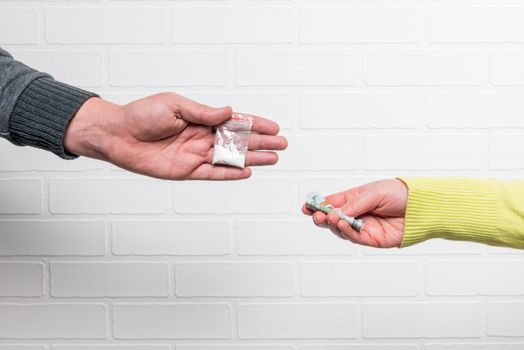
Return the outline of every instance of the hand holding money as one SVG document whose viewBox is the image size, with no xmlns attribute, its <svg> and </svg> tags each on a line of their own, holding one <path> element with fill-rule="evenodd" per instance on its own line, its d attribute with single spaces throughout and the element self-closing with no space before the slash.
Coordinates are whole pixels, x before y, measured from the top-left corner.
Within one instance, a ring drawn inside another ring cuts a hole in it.
<svg viewBox="0 0 524 350">
<path fill-rule="evenodd" d="M 350 224 L 352 228 L 360 232 L 364 225 L 363 220 L 357 219 L 353 217 L 347 215 L 343 213 L 340 209 L 336 209 L 319 194 L 316 192 L 311 192 L 307 194 L 306 208 L 315 211 L 321 211 L 327 214 L 332 213 L 336 215 L 342 220 L 344 220 Z"/>
<path fill-rule="evenodd" d="M 325 199 L 312 193 L 308 199 L 308 203 L 303 206 L 302 210 L 304 214 L 312 216 L 316 226 L 328 228 L 338 236 L 358 244 L 384 248 L 397 247 L 401 244 L 404 232 L 404 221 L 407 199 L 407 189 L 402 181 L 395 179 L 374 182 L 327 196 Z M 356 219 L 366 225 L 355 224 Z M 332 208 L 326 209 L 326 204 L 330 204 Z M 320 199 L 325 205 L 319 206 Z M 338 207 L 341 212 L 336 212 Z"/>
</svg>

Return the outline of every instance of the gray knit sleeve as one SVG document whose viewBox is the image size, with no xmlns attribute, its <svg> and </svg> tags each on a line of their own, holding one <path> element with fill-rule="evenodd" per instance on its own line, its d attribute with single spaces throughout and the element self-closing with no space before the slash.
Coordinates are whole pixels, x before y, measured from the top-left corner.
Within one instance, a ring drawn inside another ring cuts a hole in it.
<svg viewBox="0 0 524 350">
<path fill-rule="evenodd" d="M 14 59 L 5 51 L 0 48 L 0 135 L 15 144 L 32 146 L 50 151 L 65 159 L 71 159 L 77 157 L 65 151 L 63 144 L 64 137 L 67 126 L 78 110 L 86 100 L 97 95 L 54 80 L 50 75 L 35 70 Z"/>
</svg>

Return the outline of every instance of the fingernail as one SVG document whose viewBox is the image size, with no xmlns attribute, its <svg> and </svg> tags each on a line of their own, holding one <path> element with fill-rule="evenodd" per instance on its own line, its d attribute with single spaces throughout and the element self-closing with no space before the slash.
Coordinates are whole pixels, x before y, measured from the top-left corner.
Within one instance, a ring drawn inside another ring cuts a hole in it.
<svg viewBox="0 0 524 350">
<path fill-rule="evenodd" d="M 312 218 L 314 222 L 314 223 L 318 225 L 319 224 L 315 218 L 314 214 L 312 217 Z"/>
</svg>

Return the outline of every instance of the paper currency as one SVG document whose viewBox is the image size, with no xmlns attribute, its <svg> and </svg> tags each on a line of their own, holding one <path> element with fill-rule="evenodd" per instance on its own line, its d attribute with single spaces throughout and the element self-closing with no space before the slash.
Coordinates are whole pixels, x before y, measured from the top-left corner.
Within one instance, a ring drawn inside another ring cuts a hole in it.
<svg viewBox="0 0 524 350">
<path fill-rule="evenodd" d="M 311 192 L 307 194 L 306 207 L 311 210 L 316 211 L 321 211 L 327 214 L 332 213 L 336 215 L 341 219 L 349 223 L 354 230 L 359 231 L 363 229 L 364 225 L 364 221 L 344 214 L 341 210 L 337 210 L 330 204 L 325 200 L 325 198 L 316 192 Z"/>
</svg>

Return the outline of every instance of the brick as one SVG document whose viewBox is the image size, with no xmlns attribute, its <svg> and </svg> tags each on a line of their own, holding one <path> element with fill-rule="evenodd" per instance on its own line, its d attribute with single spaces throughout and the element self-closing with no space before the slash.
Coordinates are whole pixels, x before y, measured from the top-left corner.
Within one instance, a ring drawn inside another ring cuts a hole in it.
<svg viewBox="0 0 524 350">
<path fill-rule="evenodd" d="M 176 6 L 173 12 L 173 37 L 175 43 L 290 43 L 294 39 L 293 18 L 293 9 L 288 6 L 252 6 L 248 7 L 242 6 L 223 6 L 219 7 L 195 6 Z M 195 17 L 206 26 L 194 26 Z"/>
<path fill-rule="evenodd" d="M 426 264 L 426 292 L 430 295 L 524 295 L 524 283 L 513 277 L 524 274 L 524 261 L 520 260 L 496 261 L 492 260 L 486 261 L 465 261 L 454 260 L 450 261 L 433 261 Z"/>
<path fill-rule="evenodd" d="M 301 126 L 309 129 L 350 129 L 371 127 L 376 128 L 413 128 L 419 124 L 420 116 L 420 97 L 417 93 L 409 92 L 380 92 L 376 93 L 360 92 L 348 92 L 340 93 L 306 93 L 300 95 L 300 116 Z"/>
<path fill-rule="evenodd" d="M 302 295 L 307 297 L 320 296 L 412 296 L 418 294 L 420 290 L 419 286 L 422 280 L 422 269 L 416 261 L 377 261 L 369 262 L 363 261 L 345 262 L 328 261 L 330 262 L 307 262 L 301 264 L 301 285 Z M 381 274 L 383 278 L 376 278 Z"/>
<path fill-rule="evenodd" d="M 273 93 L 264 91 L 256 92 L 249 92 L 201 93 L 188 91 L 186 95 L 184 91 L 184 96 L 191 98 L 202 103 L 216 107 L 230 105 L 234 110 L 267 118 L 272 120 L 278 123 L 281 129 L 288 129 L 296 125 L 298 110 L 295 96 L 290 93 Z"/>
<path fill-rule="evenodd" d="M 487 308 L 487 332 L 488 336 L 503 336 L 505 337 L 516 336 L 520 337 L 524 336 L 524 329 L 521 324 L 524 324 L 524 303 L 516 301 L 515 302 L 511 301 L 504 302 L 489 302 Z"/>
<path fill-rule="evenodd" d="M 167 297 L 169 293 L 169 269 L 167 263 L 98 262 L 58 262 L 50 264 L 51 284 L 50 294 L 55 297 Z"/>
<path fill-rule="evenodd" d="M 169 345 L 157 344 L 148 344 L 132 345 L 102 344 L 57 344 L 52 346 L 52 350 L 170 350 Z"/>
<path fill-rule="evenodd" d="M 354 254 L 356 250 L 355 246 L 337 237 L 327 230 L 316 227 L 311 220 L 245 220 L 239 222 L 237 247 L 239 255 L 349 255 Z"/>
<path fill-rule="evenodd" d="M 455 170 L 464 169 L 480 169 L 483 165 L 485 156 L 484 152 L 485 146 L 484 138 L 480 135 L 472 134 L 463 135 L 453 134 L 397 134 L 395 135 L 372 135 L 364 137 L 364 168 L 369 170 L 382 169 L 411 169 L 416 170 L 451 169 Z"/>
<path fill-rule="evenodd" d="M 0 192 L 2 199 L 0 202 L 0 214 L 37 214 L 41 212 L 42 198 L 42 180 L 37 178 L 17 178 L 15 179 L 0 179 Z"/>
<path fill-rule="evenodd" d="M 106 310 L 104 305 L 96 304 L 0 304 L 0 337 L 4 339 L 35 339 L 68 338 L 101 339 L 106 337 Z"/>
<path fill-rule="evenodd" d="M 324 6 L 308 6 L 300 9 L 300 36 L 301 42 L 308 43 L 374 43 L 419 42 L 419 10 L 414 7 L 363 6 Z"/>
<path fill-rule="evenodd" d="M 109 74 L 110 84 L 114 86 L 223 86 L 229 82 L 230 70 L 230 54 L 225 51 L 203 51 L 163 51 L 149 52 L 143 51 L 110 52 L 109 57 Z"/>
<path fill-rule="evenodd" d="M 430 127 L 475 128 L 512 127 L 524 127 L 524 122 L 521 117 L 524 112 L 524 103 L 522 100 L 522 92 L 494 91 L 475 91 L 445 92 L 428 93 L 428 123 Z"/>
<path fill-rule="evenodd" d="M 88 44 L 129 43 L 161 43 L 167 40 L 167 15 L 165 10 L 161 8 L 143 7 L 138 8 L 124 7 L 65 7 L 63 8 L 46 8 L 45 13 L 45 33 L 48 43 Z"/>
<path fill-rule="evenodd" d="M 176 295 L 180 297 L 194 297 L 198 296 L 217 297 L 253 297 L 258 296 L 273 297 L 282 296 L 280 297 L 292 296 L 295 292 L 295 273 L 294 264 L 287 262 L 255 262 L 239 261 L 231 262 L 208 261 L 204 262 L 180 262 L 175 264 L 175 283 Z"/>
<path fill-rule="evenodd" d="M 131 305 L 121 304 L 113 307 L 113 331 L 115 339 L 173 339 L 184 338 L 229 339 L 231 335 L 231 307 L 226 304 L 190 303 L 178 304 L 135 304 Z"/>
<path fill-rule="evenodd" d="M 363 72 L 365 82 L 370 85 L 382 86 L 393 85 L 397 86 L 434 85 L 479 85 L 486 80 L 486 76 L 488 64 L 487 58 L 484 52 L 479 50 L 453 49 L 427 49 L 370 49 L 365 52 Z"/>
<path fill-rule="evenodd" d="M 219 345 L 188 345 L 182 344 L 178 345 L 176 350 L 296 350 L 295 346 L 289 345 L 256 345 L 252 344 L 246 345 L 223 345 L 225 344 Z"/>
<path fill-rule="evenodd" d="M 106 163 L 86 157 L 81 157 L 74 160 L 64 160 L 49 152 L 44 152 L 39 149 L 27 147 L 18 147 L 4 140 L 0 144 L 0 157 L 3 161 L 0 164 L 0 171 L 71 171 L 94 170 L 100 170 L 107 167 Z"/>
<path fill-rule="evenodd" d="M 386 344 L 382 345 L 374 344 L 356 344 L 334 345 L 305 345 L 300 348 L 300 350 L 419 350 L 419 347 L 416 345 L 410 345 L 406 344 L 400 345 Z"/>
<path fill-rule="evenodd" d="M 478 42 L 524 42 L 524 24 L 521 20 L 524 15 L 524 7 L 516 6 L 483 6 L 445 7 L 437 6 L 435 7 L 429 7 L 427 17 L 427 28 L 429 41 L 434 42 L 461 43 Z M 467 25 L 464 24 L 467 18 Z"/>
<path fill-rule="evenodd" d="M 174 188 L 174 201 L 175 211 L 179 213 L 213 213 L 217 214 L 236 213 L 288 213 L 297 211 L 295 200 L 298 186 L 293 178 L 285 177 L 258 177 L 239 182 L 195 182 L 175 183 Z M 271 188 L 271 191 L 260 191 L 266 188 Z M 200 200 L 206 197 L 205 201 Z"/>
<path fill-rule="evenodd" d="M 357 308 L 355 303 L 287 303 L 285 304 L 241 304 L 239 308 L 239 338 L 244 339 L 312 339 L 320 338 L 340 339 L 357 338 Z"/>
<path fill-rule="evenodd" d="M 524 343 L 484 343 L 486 344 L 478 343 L 472 343 L 468 344 L 458 343 L 447 343 L 445 344 L 429 344 L 425 346 L 425 350 L 520 350 L 524 347 Z"/>
<path fill-rule="evenodd" d="M 117 213 L 164 213 L 167 208 L 167 183 L 156 180 L 133 178 L 52 178 L 50 182 L 50 212 L 55 213 L 70 214 L 79 213 L 94 214 Z"/>
<path fill-rule="evenodd" d="M 38 28 L 39 24 L 38 13 L 35 9 L 29 8 L 11 8 L 3 6 L 0 16 L 0 44 L 36 44 L 38 41 Z M 23 30 L 13 30 L 13 28 L 23 28 Z"/>
<path fill-rule="evenodd" d="M 484 330 L 484 311 L 481 303 L 473 302 L 407 302 L 403 303 L 367 303 L 363 305 L 363 337 L 368 338 L 480 338 Z"/>
<path fill-rule="evenodd" d="M 67 344 L 63 345 L 53 345 L 51 349 L 54 350 L 172 350 L 168 345 L 151 345 L 147 344 L 133 345 L 126 345 L 104 344 L 86 344 L 88 345 L 80 344 Z"/>
<path fill-rule="evenodd" d="M 201 221 L 197 222 L 191 221 L 114 221 L 113 226 L 113 254 L 118 255 L 223 255 L 230 254 L 232 241 L 231 234 L 231 224 L 226 221 Z"/>
<path fill-rule="evenodd" d="M 67 255 L 88 256 L 105 255 L 105 223 L 102 221 L 69 221 L 47 220 L 2 220 L 0 223 L 0 256 L 13 256 L 17 255 L 32 256 L 54 256 Z"/>
<path fill-rule="evenodd" d="M 524 134 L 509 134 L 495 133 L 497 134 L 492 134 L 489 140 L 490 144 L 489 153 L 489 165 L 491 169 L 524 169 L 524 160 L 522 159 L 520 150 L 524 148 Z"/>
<path fill-rule="evenodd" d="M 82 51 L 46 50 L 44 51 L 12 51 L 11 53 L 15 58 L 36 69 L 50 74 L 56 79 L 73 85 L 77 85 L 85 87 L 98 87 L 104 84 L 103 72 L 104 68 L 102 54 L 97 51 Z"/>
<path fill-rule="evenodd" d="M 6 262 L 4 263 L 0 263 L 0 279 L 2 282 L 0 285 L 0 296 L 6 297 L 10 296 L 15 297 L 20 297 L 41 296 L 43 292 L 43 272 L 44 266 L 42 263 L 20 262 Z"/>
<path fill-rule="evenodd" d="M 357 57 L 355 51 L 345 50 L 278 50 L 266 51 L 241 51 L 237 53 L 237 63 L 236 67 L 237 83 L 240 86 L 312 86 L 316 85 L 323 86 L 335 86 L 354 85 L 357 79 L 356 74 Z"/>
<path fill-rule="evenodd" d="M 520 64 L 524 58 L 524 50 L 498 49 L 500 50 L 493 50 L 491 56 L 491 80 L 494 85 L 524 85 L 524 67 Z"/>
<path fill-rule="evenodd" d="M 279 163 L 271 169 L 274 170 L 314 170 L 318 169 L 329 170 L 351 170 L 357 168 L 357 160 L 356 156 L 359 139 L 351 135 L 313 134 L 302 134 L 300 135 L 286 135 L 289 145 L 285 152 L 279 153 Z M 314 147 L 319 144 L 323 147 Z M 326 150 L 334 150 L 331 152 L 326 152 Z"/>
</svg>

